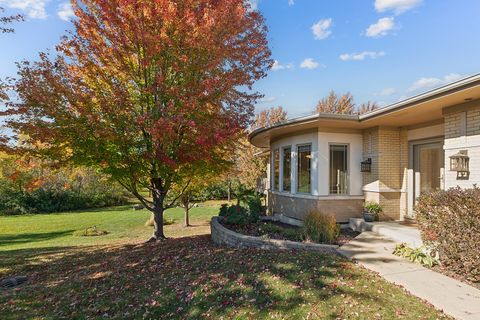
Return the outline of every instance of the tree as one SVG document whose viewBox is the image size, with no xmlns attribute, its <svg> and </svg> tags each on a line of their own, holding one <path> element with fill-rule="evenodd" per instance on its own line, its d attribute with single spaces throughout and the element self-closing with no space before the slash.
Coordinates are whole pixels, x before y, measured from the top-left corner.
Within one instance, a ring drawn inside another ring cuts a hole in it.
<svg viewBox="0 0 480 320">
<path fill-rule="evenodd" d="M 7 27 L 12 23 L 17 22 L 24 21 L 24 16 L 19 14 L 18 15 L 4 16 L 0 16 L 0 33 L 11 33 L 15 32 L 13 28 Z M 4 8 L 0 6 L 0 13 L 4 13 Z"/>
<path fill-rule="evenodd" d="M 237 177 L 240 183 L 249 189 L 255 189 L 257 186 L 258 179 L 265 175 L 267 167 L 268 159 L 268 155 L 262 155 L 262 149 L 256 147 L 248 142 L 246 136 L 239 140 L 235 156 L 235 165 L 234 170 L 236 171 L 233 176 Z M 280 106 L 264 110 L 257 114 L 251 130 L 271 126 L 284 121 L 287 120 L 287 112 Z"/>
<path fill-rule="evenodd" d="M 282 105 L 277 107 L 272 107 L 268 109 L 262 111 L 255 116 L 255 121 L 251 127 L 251 131 L 259 128 L 272 126 L 281 122 L 287 120 L 287 111 L 282 108 Z"/>
<path fill-rule="evenodd" d="M 321 113 L 346 114 L 361 114 L 369 112 L 380 108 L 376 102 L 369 101 L 360 105 L 357 110 L 352 94 L 346 93 L 341 96 L 337 95 L 333 90 L 329 92 L 328 96 L 324 98 L 319 101 L 316 107 L 316 112 Z"/>
<path fill-rule="evenodd" d="M 368 102 L 361 104 L 359 110 L 358 109 L 358 114 L 362 114 L 373 111 L 379 108 L 379 106 L 376 102 L 368 101 Z"/>
<path fill-rule="evenodd" d="M 347 114 L 355 114 L 355 106 L 354 102 L 353 97 L 350 93 L 346 93 L 340 96 L 337 95 L 334 91 L 330 91 L 327 97 L 324 98 L 319 101 L 316 107 L 316 112 L 321 113 Z"/>
<path fill-rule="evenodd" d="M 63 162 L 96 167 L 116 180 L 137 198 L 156 217 L 152 241 L 165 238 L 163 230 L 163 211 L 177 203 L 178 197 L 168 198 L 171 188 L 187 189 L 189 182 L 184 172 L 194 172 L 206 162 L 222 159 L 225 152 L 233 152 L 234 142 L 247 127 L 253 112 L 253 105 L 261 95 L 250 90 L 255 81 L 264 77 L 272 64 L 266 35 L 267 31 L 262 15 L 242 0 L 166 0 L 144 1 L 108 0 L 74 0 L 72 5 L 77 18 L 74 22 L 75 33 L 68 34 L 57 47 L 57 55 L 53 58 L 42 52 L 38 61 L 32 63 L 25 61 L 19 64 L 19 77 L 13 85 L 18 95 L 18 102 L 9 102 L 7 110 L 3 114 L 9 117 L 7 122 L 16 134 L 26 133 L 32 141 L 38 141 L 46 145 L 41 150 L 18 146 L 9 151 L 29 153 Z M 142 195 L 142 189 L 148 189 L 152 195 L 152 200 Z"/>
<path fill-rule="evenodd" d="M 221 176 L 225 172 L 233 165 L 229 160 L 226 153 L 223 158 L 216 161 L 212 161 L 204 162 L 202 167 L 198 165 L 195 172 L 184 172 L 185 178 L 183 179 L 188 181 L 188 186 L 183 190 L 179 188 L 179 186 L 173 188 L 171 194 L 171 198 L 177 198 L 178 203 L 184 210 L 184 226 L 186 227 L 190 226 L 189 212 L 196 203 L 200 201 L 200 197 L 202 190 L 212 183 L 216 182 Z"/>
</svg>

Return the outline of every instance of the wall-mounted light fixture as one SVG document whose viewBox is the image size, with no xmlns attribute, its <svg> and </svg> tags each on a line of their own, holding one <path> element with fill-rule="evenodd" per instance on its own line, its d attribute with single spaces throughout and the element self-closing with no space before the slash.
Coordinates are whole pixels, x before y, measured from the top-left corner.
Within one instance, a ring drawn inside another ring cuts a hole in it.
<svg viewBox="0 0 480 320">
<path fill-rule="evenodd" d="M 372 162 L 371 158 L 369 158 L 361 162 L 361 172 L 371 172 L 371 166 Z"/>
<path fill-rule="evenodd" d="M 458 172 L 457 173 L 457 179 L 468 179 L 469 177 L 469 161 L 468 150 L 460 150 L 459 152 L 449 157 L 450 159 L 450 171 Z"/>
</svg>

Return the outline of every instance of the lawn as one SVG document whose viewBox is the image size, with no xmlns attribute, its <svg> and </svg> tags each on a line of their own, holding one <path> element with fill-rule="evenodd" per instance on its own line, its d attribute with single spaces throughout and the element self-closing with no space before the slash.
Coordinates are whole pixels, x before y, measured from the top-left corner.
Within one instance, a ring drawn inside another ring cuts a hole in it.
<svg viewBox="0 0 480 320">
<path fill-rule="evenodd" d="M 0 278 L 16 275 L 27 275 L 30 282 L 16 289 L 0 292 L 0 319 L 90 319 L 94 318 L 131 319 L 385 319 L 442 319 L 448 317 L 398 287 L 388 283 L 381 278 L 338 256 L 300 251 L 284 251 L 278 252 L 249 249 L 220 248 L 210 241 L 208 222 L 211 216 L 218 212 L 218 204 L 192 209 L 192 228 L 184 228 L 182 210 L 170 209 L 166 216 L 177 220 L 175 224 L 166 227 L 167 241 L 151 244 L 144 243 L 152 229 L 144 226 L 149 214 L 144 211 L 134 211 L 126 207 L 57 214 L 8 217 L 0 217 Z M 92 225 L 108 230 L 110 234 L 99 237 L 74 237 L 71 231 Z"/>
<path fill-rule="evenodd" d="M 115 207 L 63 213 L 10 216 L 0 216 L 0 251 L 30 248 L 42 248 L 64 246 L 93 245 L 140 242 L 147 240 L 152 235 L 152 227 L 146 227 L 145 223 L 151 214 L 146 210 L 133 211 L 132 206 Z M 209 232 L 209 222 L 211 217 L 218 214 L 218 202 L 207 202 L 204 206 L 192 209 L 190 216 L 191 227 L 183 228 L 183 209 L 175 208 L 167 210 L 165 214 L 166 218 L 175 220 L 175 224 L 164 227 L 167 237 L 174 237 L 203 234 Z M 96 237 L 89 237 L 73 236 L 74 231 L 84 229 L 92 226 L 108 231 L 107 235 Z"/>
</svg>

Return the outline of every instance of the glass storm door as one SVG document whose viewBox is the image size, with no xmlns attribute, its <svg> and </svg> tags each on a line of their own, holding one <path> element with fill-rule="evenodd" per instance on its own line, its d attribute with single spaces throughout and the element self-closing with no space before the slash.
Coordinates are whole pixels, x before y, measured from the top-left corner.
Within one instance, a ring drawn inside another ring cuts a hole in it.
<svg viewBox="0 0 480 320">
<path fill-rule="evenodd" d="M 433 143 L 413 145 L 414 183 L 414 193 L 415 199 L 423 193 L 430 192 L 442 189 L 443 182 L 444 160 L 444 156 L 442 143 L 438 142 Z"/>
</svg>

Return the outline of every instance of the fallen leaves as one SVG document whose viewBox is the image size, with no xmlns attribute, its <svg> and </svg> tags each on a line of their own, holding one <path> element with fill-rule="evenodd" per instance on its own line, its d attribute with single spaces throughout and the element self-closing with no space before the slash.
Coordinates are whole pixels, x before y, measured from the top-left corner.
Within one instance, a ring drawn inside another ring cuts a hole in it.
<svg viewBox="0 0 480 320">
<path fill-rule="evenodd" d="M 278 252 L 249 249 L 220 248 L 214 245 L 207 235 L 167 240 L 161 244 L 150 244 L 66 249 L 63 255 L 56 253 L 55 259 L 49 258 L 48 252 L 37 252 L 29 259 L 23 259 L 19 265 L 0 265 L 4 270 L 28 271 L 35 274 L 34 280 L 20 290 L 0 296 L 0 312 L 13 319 L 35 317 L 42 318 L 94 318 L 199 319 L 260 319 L 264 318 L 281 319 L 307 319 L 330 318 L 348 319 L 423 318 L 446 318 L 443 314 L 376 276 L 338 256 L 298 251 L 284 251 Z"/>
</svg>

